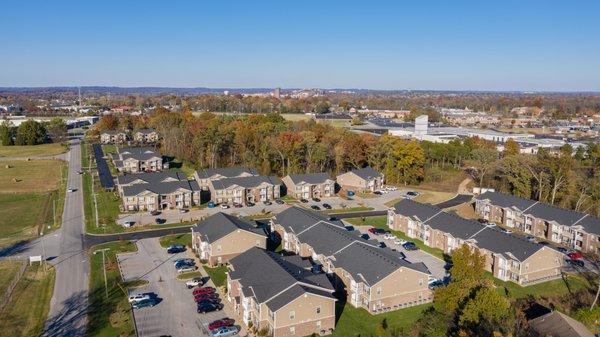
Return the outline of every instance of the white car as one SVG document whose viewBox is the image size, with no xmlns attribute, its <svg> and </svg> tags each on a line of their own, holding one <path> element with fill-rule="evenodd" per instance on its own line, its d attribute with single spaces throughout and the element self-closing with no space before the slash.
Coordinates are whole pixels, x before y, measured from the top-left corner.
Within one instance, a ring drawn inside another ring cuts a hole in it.
<svg viewBox="0 0 600 337">
<path fill-rule="evenodd" d="M 402 245 L 408 241 L 403 240 L 398 238 L 399 239 L 397 239 L 393 242 L 397 245 Z"/>
<path fill-rule="evenodd" d="M 77 190 L 73 188 L 69 188 L 68 190 L 67 188 L 67 192 L 71 193 L 76 191 Z"/>
<path fill-rule="evenodd" d="M 133 226 L 135 222 L 133 221 L 126 221 L 123 223 L 123 227 L 128 228 L 129 228 Z"/>
<path fill-rule="evenodd" d="M 149 300 L 150 298 L 149 294 L 136 294 L 129 296 L 129 298 L 128 299 L 130 303 L 136 302 L 144 300 Z"/>
<path fill-rule="evenodd" d="M 185 283 L 188 289 L 204 285 L 204 282 L 202 278 L 198 277 L 190 280 L 189 280 Z"/>
<path fill-rule="evenodd" d="M 198 268 L 194 265 L 185 265 L 180 268 L 177 269 L 177 271 L 178 273 L 191 272 L 196 270 Z"/>
<path fill-rule="evenodd" d="M 228 209 L 229 207 L 229 205 L 227 204 L 222 204 L 219 206 L 223 209 Z"/>
<path fill-rule="evenodd" d="M 393 234 L 389 233 L 387 233 L 384 235 L 384 239 L 392 240 L 396 238 Z"/>
<path fill-rule="evenodd" d="M 211 335 L 215 337 L 227 337 L 237 335 L 239 331 L 237 327 L 235 326 L 230 326 L 228 327 L 223 327 L 216 329 L 211 332 Z"/>
</svg>

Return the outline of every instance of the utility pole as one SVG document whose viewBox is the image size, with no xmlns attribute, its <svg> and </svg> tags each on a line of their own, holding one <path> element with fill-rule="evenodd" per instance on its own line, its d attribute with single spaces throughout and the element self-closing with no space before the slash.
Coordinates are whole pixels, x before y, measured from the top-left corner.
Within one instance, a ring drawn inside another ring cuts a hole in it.
<svg viewBox="0 0 600 337">
<path fill-rule="evenodd" d="M 53 226 L 56 227 L 56 197 L 53 201 Z"/>
<path fill-rule="evenodd" d="M 102 258 L 103 270 L 105 285 L 105 295 L 107 300 L 108 298 L 107 279 L 106 271 L 105 258 L 105 252 L 111 249 L 109 248 L 104 248 L 106 249 L 101 249 L 93 252 L 94 255 L 99 252 L 103 253 L 102 254 Z"/>
<path fill-rule="evenodd" d="M 97 194 L 95 193 L 94 182 L 94 176 L 93 172 L 90 172 L 92 179 L 92 193 L 94 202 L 95 218 L 95 224 L 97 229 L 99 225 L 98 222 L 98 215 L 97 198 Z"/>
<path fill-rule="evenodd" d="M 42 228 L 41 236 L 40 241 L 41 239 L 42 251 L 42 264 L 44 267 L 44 273 L 46 273 L 46 263 L 45 265 L 46 255 L 45 250 L 43 229 Z"/>
</svg>

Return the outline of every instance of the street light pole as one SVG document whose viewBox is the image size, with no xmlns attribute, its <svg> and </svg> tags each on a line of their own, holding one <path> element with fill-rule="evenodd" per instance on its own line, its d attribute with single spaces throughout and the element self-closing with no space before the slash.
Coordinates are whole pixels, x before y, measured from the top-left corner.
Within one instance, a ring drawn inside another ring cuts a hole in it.
<svg viewBox="0 0 600 337">
<path fill-rule="evenodd" d="M 99 252 L 103 253 L 102 254 L 103 272 L 104 276 L 105 288 L 105 295 L 107 300 L 108 298 L 107 279 L 106 271 L 105 258 L 105 252 L 111 249 L 109 248 L 104 248 L 106 249 L 101 249 L 94 252 L 94 255 Z"/>
</svg>

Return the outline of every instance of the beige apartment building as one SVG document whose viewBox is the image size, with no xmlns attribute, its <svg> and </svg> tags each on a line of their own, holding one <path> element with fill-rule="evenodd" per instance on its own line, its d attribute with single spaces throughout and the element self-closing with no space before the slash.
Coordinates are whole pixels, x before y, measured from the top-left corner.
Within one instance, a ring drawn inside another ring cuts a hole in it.
<svg viewBox="0 0 600 337">
<path fill-rule="evenodd" d="M 335 180 L 331 179 L 327 173 L 308 173 L 306 174 L 291 174 L 281 179 L 287 188 L 287 195 L 299 199 L 325 198 L 335 196 Z"/>
<path fill-rule="evenodd" d="M 242 218 L 219 212 L 201 221 L 192 228 L 192 245 L 193 249 L 198 255 L 201 260 L 205 261 L 212 266 L 228 263 L 231 259 L 248 250 L 254 247 L 266 249 L 267 241 L 267 235 L 266 228 L 260 226 L 254 221 L 249 221 Z"/>
<path fill-rule="evenodd" d="M 219 168 L 211 168 L 198 170 L 194 174 L 195 179 L 203 190 L 208 190 L 211 181 L 214 181 L 227 178 L 237 178 L 244 177 L 257 176 L 258 174 L 255 169 L 251 168 L 244 167 L 238 166 L 239 167 Z"/>
<path fill-rule="evenodd" d="M 139 129 L 133 133 L 133 140 L 138 143 L 157 143 L 159 140 L 159 136 L 157 132 L 153 129 Z"/>
<path fill-rule="evenodd" d="M 342 189 L 358 192 L 370 191 L 372 192 L 381 189 L 384 183 L 384 175 L 367 166 L 365 168 L 354 170 L 341 174 L 337 176 L 337 182 Z"/>
<path fill-rule="evenodd" d="M 478 214 L 488 221 L 502 225 L 567 247 L 585 252 L 600 253 L 600 219 L 588 214 L 552 206 L 544 203 L 497 192 L 486 192 L 476 198 L 475 209 Z"/>
<path fill-rule="evenodd" d="M 549 247 L 528 241 L 522 237 L 503 232 L 494 225 L 486 225 L 462 218 L 457 215 L 445 212 L 433 205 L 422 204 L 405 198 L 388 211 L 388 225 L 391 229 L 405 233 L 408 237 L 420 240 L 427 246 L 440 249 L 449 254 L 454 250 L 465 244 L 477 249 L 486 256 L 486 269 L 499 279 L 525 285 L 542 282 L 560 277 L 564 263 L 563 254 Z"/>
<path fill-rule="evenodd" d="M 409 307 L 433 301 L 432 291 L 428 288 L 429 271 L 423 263 L 412 263 L 403 259 L 400 253 L 379 246 L 379 242 L 360 238 L 359 233 L 347 231 L 343 223 L 338 220 L 332 220 L 318 213 L 297 207 L 291 207 L 277 215 L 271 222 L 271 229 L 279 233 L 282 239 L 282 246 L 284 250 L 295 253 L 304 258 L 309 258 L 316 264 L 320 265 L 325 272 L 335 276 L 335 287 L 346 292 L 348 303 L 358 308 L 363 308 L 373 314 Z"/>
<path fill-rule="evenodd" d="M 117 189 L 122 200 L 124 211 L 150 211 L 166 209 L 185 209 L 200 203 L 200 190 L 195 181 L 188 181 L 184 174 L 172 172 L 154 172 L 150 173 L 145 173 L 124 175 L 117 178 Z"/>
<path fill-rule="evenodd" d="M 279 178 L 275 177 L 261 176 L 245 176 L 247 177 L 227 178 L 209 181 L 209 188 L 211 201 L 218 204 L 243 204 L 272 201 L 280 197 L 281 182 Z"/>
<path fill-rule="evenodd" d="M 100 134 L 100 140 L 102 144 L 121 144 L 126 142 L 128 138 L 127 133 L 122 131 L 105 131 Z"/>
<path fill-rule="evenodd" d="M 336 300 L 333 295 L 334 289 L 324 273 L 312 273 L 310 262 L 302 259 L 298 256 L 284 256 L 258 248 L 252 248 L 230 260 L 229 269 L 227 276 L 227 299 L 233 306 L 237 314 L 241 316 L 243 323 L 254 328 L 259 331 L 265 331 L 269 336 L 278 337 L 307 336 L 312 334 L 325 335 L 330 334 L 335 329 L 335 304 Z"/>
<path fill-rule="evenodd" d="M 113 164 L 114 164 L 118 171 L 126 173 L 154 172 L 168 169 L 168 163 L 163 161 L 162 156 L 153 149 L 146 147 L 130 147 L 126 148 L 121 148 L 117 149 L 117 153 L 112 155 Z"/>
</svg>

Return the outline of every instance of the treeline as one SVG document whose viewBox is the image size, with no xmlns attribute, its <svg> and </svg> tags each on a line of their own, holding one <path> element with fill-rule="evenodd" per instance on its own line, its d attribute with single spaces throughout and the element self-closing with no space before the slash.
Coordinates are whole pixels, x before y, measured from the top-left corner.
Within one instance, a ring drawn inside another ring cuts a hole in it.
<svg viewBox="0 0 600 337">
<path fill-rule="evenodd" d="M 19 145 L 36 145 L 51 142 L 60 142 L 66 140 L 67 136 L 67 126 L 62 118 L 55 118 L 47 122 L 38 122 L 32 119 L 26 121 L 22 123 L 17 127 L 12 125 L 12 124 L 9 120 L 0 121 L 0 145 L 4 146 Z"/>
</svg>

